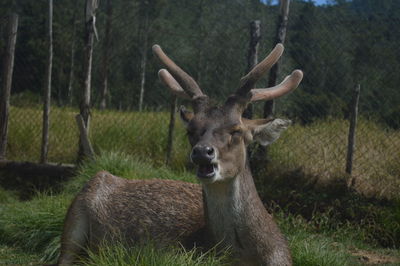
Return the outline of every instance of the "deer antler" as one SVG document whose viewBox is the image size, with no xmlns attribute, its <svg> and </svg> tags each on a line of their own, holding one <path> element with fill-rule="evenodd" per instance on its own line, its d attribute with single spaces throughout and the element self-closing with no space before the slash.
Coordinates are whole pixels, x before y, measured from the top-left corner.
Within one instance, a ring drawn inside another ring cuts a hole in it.
<svg viewBox="0 0 400 266">
<path fill-rule="evenodd" d="M 303 77 L 303 72 L 300 70 L 294 70 L 291 75 L 287 76 L 281 83 L 273 87 L 267 88 L 257 89 L 253 89 L 249 92 L 251 92 L 251 102 L 255 101 L 264 100 L 269 100 L 273 99 L 278 98 L 289 93 L 293 90 L 297 88 L 301 81 Z"/>
<path fill-rule="evenodd" d="M 284 50 L 284 46 L 279 43 L 275 47 L 267 57 L 253 68 L 247 75 L 241 78 L 241 85 L 238 89 L 235 94 L 239 96 L 245 97 L 250 90 L 253 89 L 257 81 L 266 74 L 271 67 L 278 61 L 282 54 Z"/>
<path fill-rule="evenodd" d="M 186 99 L 191 99 L 191 98 L 184 90 L 179 84 L 166 69 L 161 69 L 160 71 L 159 69 L 158 75 L 161 81 L 169 88 L 172 93 L 179 97 Z"/>
<path fill-rule="evenodd" d="M 303 77 L 303 72 L 300 70 L 295 70 L 291 75 L 286 77 L 283 82 L 276 86 L 270 88 L 254 89 L 256 83 L 262 76 L 266 74 L 271 67 L 278 61 L 283 52 L 284 48 L 282 44 L 277 44 L 270 54 L 262 61 L 258 64 L 245 76 L 241 80 L 241 86 L 237 90 L 234 95 L 230 96 L 225 104 L 237 108 L 238 112 L 243 112 L 249 102 L 264 100 L 269 100 L 283 96 L 297 88 Z"/>
<path fill-rule="evenodd" d="M 153 52 L 166 67 L 171 74 L 166 70 L 160 70 L 159 74 L 160 78 L 171 90 L 171 91 L 179 96 L 183 96 L 187 99 L 187 96 L 192 99 L 196 98 L 200 96 L 205 96 L 198 85 L 191 76 L 190 76 L 172 61 L 163 51 L 159 45 L 154 45 L 152 48 Z"/>
</svg>

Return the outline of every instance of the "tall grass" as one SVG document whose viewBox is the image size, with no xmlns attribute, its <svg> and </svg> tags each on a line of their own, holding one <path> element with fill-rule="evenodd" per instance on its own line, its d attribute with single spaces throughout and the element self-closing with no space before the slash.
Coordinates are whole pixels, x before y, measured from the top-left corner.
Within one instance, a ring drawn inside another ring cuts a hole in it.
<svg viewBox="0 0 400 266">
<path fill-rule="evenodd" d="M 229 257 L 229 251 L 226 251 L 218 255 L 213 249 L 203 254 L 195 249 L 191 250 L 185 250 L 179 247 L 170 247 L 162 249 L 154 247 L 156 246 L 151 241 L 145 245 L 129 247 L 119 242 L 115 243 L 112 245 L 105 245 L 100 248 L 99 252 L 96 253 L 89 251 L 89 258 L 83 261 L 83 265 L 92 266 L 105 266 L 112 265 L 127 266 L 131 265 L 146 266 L 173 265 L 202 266 L 216 266 L 231 265 Z"/>
<path fill-rule="evenodd" d="M 269 149 L 269 155 L 272 159 L 269 168 L 274 170 L 274 174 L 282 172 L 294 171 L 299 169 L 307 175 L 315 177 L 318 183 L 328 182 L 339 177 L 348 178 L 344 172 L 347 143 L 348 122 L 340 119 L 329 119 L 322 121 L 318 121 L 308 126 L 294 125 Z M 133 112 L 103 111 L 93 110 L 91 122 L 90 136 L 96 152 L 109 151 L 118 151 L 137 156 L 151 161 L 156 166 L 161 166 L 165 161 L 169 114 L 164 112 Z M 355 188 L 360 192 L 366 195 L 387 198 L 399 198 L 400 182 L 400 132 L 385 130 L 375 123 L 362 119 L 358 123 L 353 175 L 355 179 Z M 37 161 L 40 153 L 41 129 L 41 110 L 37 108 L 12 107 L 10 113 L 9 140 L 7 155 L 9 159 Z M 51 114 L 49 160 L 57 162 L 72 162 L 76 160 L 78 145 L 78 132 L 76 128 L 74 116 L 78 111 L 74 109 L 53 107 Z M 174 148 L 173 159 L 170 167 L 179 170 L 184 170 L 186 166 L 189 147 L 182 124 L 178 120 L 174 138 Z"/>
<path fill-rule="evenodd" d="M 316 122 L 308 126 L 294 125 L 288 129 L 277 143 L 269 148 L 269 156 L 273 159 L 269 167 L 273 175 L 296 171 L 300 171 L 305 175 L 313 178 L 310 182 L 322 185 L 334 182 L 338 179 L 346 180 L 348 176 L 345 172 L 347 146 L 348 122 L 344 120 L 333 119 Z M 361 193 L 369 197 L 388 198 L 400 198 L 400 151 L 400 131 L 386 131 L 373 122 L 361 119 L 358 124 L 352 176 L 355 180 L 355 188 Z"/>
<path fill-rule="evenodd" d="M 120 151 L 150 159 L 157 165 L 162 165 L 165 161 L 167 137 L 168 132 L 169 114 L 164 112 L 133 112 L 103 111 L 93 110 L 91 118 L 90 137 L 96 151 Z M 37 161 L 40 155 L 41 133 L 41 110 L 36 108 L 28 108 L 10 107 L 9 140 L 7 154 L 8 159 Z M 77 157 L 78 147 L 78 133 L 74 116 L 78 113 L 77 109 L 52 107 L 50 118 L 49 160 L 55 162 L 74 163 Z M 185 132 L 178 121 L 174 139 L 174 158 L 171 165 L 176 169 L 184 169 L 187 159 L 188 144 L 185 138 Z"/>
<path fill-rule="evenodd" d="M 156 178 L 178 180 L 190 182 L 197 182 L 195 176 L 191 173 L 184 171 L 177 172 L 167 168 L 165 166 L 155 167 L 154 163 L 150 161 L 137 156 L 130 155 L 120 152 L 103 152 L 103 154 L 94 158 L 94 160 L 86 160 L 80 167 L 76 177 L 68 182 L 64 187 L 64 191 L 68 193 L 75 193 L 80 190 L 85 182 L 95 175 L 98 171 L 106 170 L 115 175 L 123 177 L 127 179 L 141 179 Z"/>
</svg>

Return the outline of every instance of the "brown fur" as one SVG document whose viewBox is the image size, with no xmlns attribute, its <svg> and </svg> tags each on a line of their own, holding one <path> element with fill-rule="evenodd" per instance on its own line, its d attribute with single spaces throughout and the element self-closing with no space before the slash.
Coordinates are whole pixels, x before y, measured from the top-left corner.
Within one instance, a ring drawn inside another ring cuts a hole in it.
<svg viewBox="0 0 400 266">
<path fill-rule="evenodd" d="M 95 175 L 84 187 L 74 200 L 68 211 L 65 222 L 61 245 L 61 253 L 58 263 L 61 265 L 72 264 L 79 252 L 85 247 L 93 249 L 103 240 L 112 239 L 116 237 L 120 237 L 131 244 L 137 243 L 150 238 L 157 244 L 164 245 L 179 242 L 188 248 L 198 245 L 204 245 L 203 238 L 204 223 L 201 190 L 200 185 L 184 182 L 158 179 L 142 180 L 129 180 L 114 176 L 104 171 Z M 80 227 L 81 229 L 77 235 L 72 232 Z"/>
<path fill-rule="evenodd" d="M 192 145 L 206 145 L 214 148 L 217 154 L 215 162 L 220 170 L 220 176 L 209 180 L 200 179 L 203 183 L 207 227 L 213 239 L 213 243 L 219 243 L 223 247 L 231 247 L 240 265 L 291 265 L 292 261 L 287 242 L 271 216 L 264 207 L 259 197 L 248 165 L 246 148 L 253 138 L 255 128 L 269 123 L 274 120 L 245 120 L 236 114 L 229 111 L 229 107 L 211 107 L 203 113 L 197 113 L 188 122 L 189 139 Z"/>
<path fill-rule="evenodd" d="M 149 237 L 163 243 L 179 241 L 187 245 L 201 244 L 201 238 L 224 247 L 231 247 L 239 265 L 269 265 L 284 266 L 293 265 L 287 242 L 269 213 L 265 209 L 257 193 L 248 164 L 246 148 L 255 139 L 265 146 L 278 139 L 279 135 L 290 123 L 282 119 L 270 120 L 266 119 L 254 120 L 242 119 L 242 112 L 253 98 L 257 100 L 280 96 L 296 88 L 303 76 L 302 72 L 297 70 L 285 82 L 271 90 L 260 90 L 252 91 L 256 82 L 279 58 L 283 51 L 283 46 L 279 43 L 271 54 L 242 79 L 242 84 L 234 95 L 230 96 L 222 107 L 210 106 L 208 97 L 204 95 L 195 81 L 166 55 L 158 45 L 153 46 L 154 53 L 171 73 L 164 69 L 159 72 L 162 80 L 176 95 L 192 99 L 194 114 L 181 108 L 181 117 L 187 127 L 189 141 L 196 152 L 196 160 L 203 172 L 198 172 L 199 179 L 203 184 L 203 198 L 200 186 L 183 182 L 164 180 L 125 180 L 105 172 L 98 173 L 83 189 L 75 199 L 68 212 L 62 239 L 61 255 L 58 264 L 70 264 L 83 245 L 87 244 L 93 249 L 101 240 L 121 236 L 133 244 L 145 240 Z"/>
</svg>

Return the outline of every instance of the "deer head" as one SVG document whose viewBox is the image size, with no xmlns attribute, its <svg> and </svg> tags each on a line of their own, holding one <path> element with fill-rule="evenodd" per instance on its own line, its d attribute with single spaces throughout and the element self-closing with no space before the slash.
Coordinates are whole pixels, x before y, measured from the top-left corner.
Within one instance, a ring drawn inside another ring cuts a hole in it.
<svg viewBox="0 0 400 266">
<path fill-rule="evenodd" d="M 275 87 L 259 89 L 255 87 L 256 82 L 276 63 L 282 54 L 284 49 L 283 44 L 277 44 L 271 53 L 240 80 L 240 85 L 233 95 L 229 96 L 222 106 L 214 106 L 210 104 L 209 97 L 203 93 L 198 84 L 184 71 L 171 60 L 163 51 L 159 45 L 153 45 L 153 52 L 168 69 L 161 69 L 158 74 L 160 79 L 173 93 L 179 97 L 191 100 L 193 112 L 181 107 L 180 112 L 182 120 L 186 126 L 189 139 L 192 149 L 190 158 L 198 167 L 197 175 L 202 183 L 207 184 L 228 180 L 236 176 L 246 167 L 246 148 L 252 141 L 257 141 L 262 145 L 267 145 L 278 139 L 280 133 L 288 127 L 291 121 L 279 119 L 255 119 L 251 120 L 241 117 L 249 102 L 271 100 L 287 94 L 296 88 L 302 80 L 303 74 L 301 70 L 296 70 L 281 83 Z"/>
</svg>

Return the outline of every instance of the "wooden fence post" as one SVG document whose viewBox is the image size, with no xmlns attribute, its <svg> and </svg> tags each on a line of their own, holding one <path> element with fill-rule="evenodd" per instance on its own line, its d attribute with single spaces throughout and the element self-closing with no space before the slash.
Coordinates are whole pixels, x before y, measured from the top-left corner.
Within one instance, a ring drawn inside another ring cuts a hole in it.
<svg viewBox="0 0 400 266">
<path fill-rule="evenodd" d="M 142 50 L 140 68 L 141 73 L 140 76 L 141 76 L 139 102 L 139 111 L 143 111 L 143 102 L 145 90 L 146 75 L 147 55 L 148 46 L 149 24 L 149 8 L 148 4 L 145 4 L 144 18 L 142 23 L 143 23 L 141 31 L 142 39 Z"/>
<path fill-rule="evenodd" d="M 8 127 L 9 107 L 9 102 L 12 83 L 12 79 L 14 63 L 14 59 L 16 40 L 17 36 L 18 22 L 18 14 L 12 13 L 9 18 L 8 22 L 7 39 L 8 37 L 7 44 L 5 54 L 3 58 L 2 81 L 2 89 L 0 103 L 0 159 L 5 159 L 6 154 L 7 140 Z"/>
<path fill-rule="evenodd" d="M 177 109 L 177 97 L 173 95 L 171 100 L 170 117 L 169 129 L 168 133 L 167 146 L 166 161 L 166 165 L 169 165 L 171 161 L 172 157 L 173 147 L 173 140 L 175 128 L 175 124 Z"/>
<path fill-rule="evenodd" d="M 346 173 L 350 175 L 352 174 L 353 158 L 354 151 L 355 147 L 356 135 L 357 118 L 358 112 L 358 107 L 360 92 L 360 84 L 358 84 L 355 89 L 353 93 L 353 96 L 351 102 L 350 127 L 349 125 L 348 144 L 347 150 L 346 165 L 346 170 L 345 168 Z M 349 183 L 350 188 L 353 184 L 353 180 L 352 179 Z"/>
<path fill-rule="evenodd" d="M 106 109 L 107 105 L 107 101 L 109 96 L 109 86 L 108 82 L 109 78 L 110 53 L 111 47 L 111 39 L 112 39 L 111 35 L 112 21 L 113 9 L 112 0 L 107 0 L 106 5 L 106 17 L 107 15 L 105 28 L 104 43 L 103 48 L 102 75 L 103 75 L 102 79 L 101 94 L 100 92 L 101 98 L 99 107 L 101 111 L 102 110 Z"/>
<path fill-rule="evenodd" d="M 69 105 L 72 105 L 73 101 L 73 90 L 75 62 L 75 58 L 76 38 L 76 32 L 77 18 L 76 20 L 77 14 L 76 16 L 77 10 L 78 0 L 74 0 L 74 13 L 72 21 L 73 25 L 72 38 L 70 52 L 71 50 L 70 62 L 70 66 L 68 84 L 67 93 L 68 91 L 68 101 Z"/>
<path fill-rule="evenodd" d="M 250 42 L 249 44 L 247 62 L 248 64 L 246 72 L 247 73 L 252 70 L 254 66 L 258 63 L 258 52 L 259 44 L 261 36 L 260 29 L 261 22 L 259 20 L 255 20 L 250 22 Z M 253 108 L 252 104 L 249 104 L 243 114 L 243 117 L 250 119 L 252 118 L 253 114 Z"/>
<path fill-rule="evenodd" d="M 276 34 L 276 38 L 275 43 L 280 43 L 284 44 L 286 36 L 287 27 L 289 15 L 290 0 L 280 0 L 280 13 L 278 17 L 278 26 Z M 268 87 L 272 87 L 276 85 L 276 82 L 279 71 L 280 62 L 278 61 L 271 69 L 269 74 Z M 264 105 L 264 116 L 265 118 L 273 116 L 275 109 L 275 100 L 269 100 Z"/>
<path fill-rule="evenodd" d="M 82 151 L 83 155 L 87 157 L 92 158 L 94 157 L 94 151 L 91 144 L 89 137 L 87 128 L 85 126 L 84 121 L 81 115 L 82 114 L 79 114 L 75 116 L 75 117 L 80 134 L 80 142 L 82 146 Z"/>
<path fill-rule="evenodd" d="M 42 137 L 41 156 L 40 163 L 47 163 L 48 148 L 49 142 L 49 133 L 50 117 L 49 119 L 50 111 L 51 91 L 52 75 L 52 71 L 53 49 L 53 33 L 52 29 L 53 13 L 53 0 L 49 0 L 48 21 L 48 51 L 46 75 L 45 82 L 43 114 Z"/>
<path fill-rule="evenodd" d="M 90 107 L 91 85 L 91 76 L 92 68 L 93 50 L 94 38 L 97 37 L 97 31 L 95 25 L 96 17 L 95 17 L 98 6 L 98 0 L 86 0 L 85 15 L 85 46 L 84 69 L 84 84 L 83 97 L 80 104 L 80 114 L 82 117 L 87 134 L 89 135 L 90 123 Z M 84 154 L 84 148 L 82 143 L 80 141 L 79 156 L 79 160 Z"/>
</svg>

